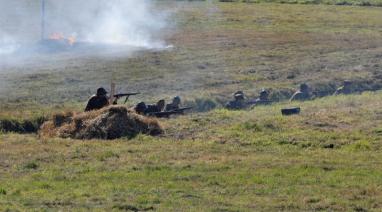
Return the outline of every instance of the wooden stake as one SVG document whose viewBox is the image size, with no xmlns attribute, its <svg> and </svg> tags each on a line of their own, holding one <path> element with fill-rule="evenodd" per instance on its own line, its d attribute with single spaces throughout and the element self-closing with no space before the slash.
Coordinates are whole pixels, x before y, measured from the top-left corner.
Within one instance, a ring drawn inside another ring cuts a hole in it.
<svg viewBox="0 0 382 212">
<path fill-rule="evenodd" d="M 114 97 L 115 93 L 116 84 L 112 82 L 111 85 L 110 98 L 109 102 L 110 100 L 110 104 L 114 104 L 113 103 L 115 99 Z"/>
</svg>

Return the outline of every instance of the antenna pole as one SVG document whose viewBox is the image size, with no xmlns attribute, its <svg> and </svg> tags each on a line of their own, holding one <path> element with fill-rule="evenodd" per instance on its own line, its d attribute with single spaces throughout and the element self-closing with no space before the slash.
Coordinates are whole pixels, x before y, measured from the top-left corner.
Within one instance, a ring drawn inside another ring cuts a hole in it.
<svg viewBox="0 0 382 212">
<path fill-rule="evenodd" d="M 41 0 L 41 40 L 44 40 L 45 34 L 45 0 Z"/>
</svg>

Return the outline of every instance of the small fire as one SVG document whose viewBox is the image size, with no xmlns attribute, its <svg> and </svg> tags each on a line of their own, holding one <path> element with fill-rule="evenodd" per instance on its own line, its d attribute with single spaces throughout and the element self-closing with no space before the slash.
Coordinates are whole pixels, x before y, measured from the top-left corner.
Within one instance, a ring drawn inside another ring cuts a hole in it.
<svg viewBox="0 0 382 212">
<path fill-rule="evenodd" d="M 69 44 L 72 45 L 76 42 L 76 38 L 73 36 L 69 36 L 67 39 Z"/>
<path fill-rule="evenodd" d="M 66 37 L 61 33 L 54 32 L 56 33 L 52 33 L 49 37 L 50 40 L 62 40 L 66 41 L 69 45 L 73 45 L 76 41 L 76 40 L 75 36 L 72 36 Z"/>
<path fill-rule="evenodd" d="M 62 33 L 55 33 L 57 32 L 53 33 L 49 36 L 49 39 L 54 40 L 60 40 L 65 39 Z"/>
</svg>

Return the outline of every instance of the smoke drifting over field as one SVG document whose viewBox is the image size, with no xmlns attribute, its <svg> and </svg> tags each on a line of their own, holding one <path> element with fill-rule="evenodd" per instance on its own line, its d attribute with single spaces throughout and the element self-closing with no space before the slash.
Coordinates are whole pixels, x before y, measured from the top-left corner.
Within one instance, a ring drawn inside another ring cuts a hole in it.
<svg viewBox="0 0 382 212">
<path fill-rule="evenodd" d="M 161 31 L 166 25 L 165 21 L 166 17 L 164 13 L 153 8 L 153 3 L 147 0 L 70 0 L 46 0 L 45 9 L 45 27 L 44 38 L 49 38 L 52 34 L 57 33 L 66 38 L 75 38 L 76 42 L 82 42 L 102 44 L 123 45 L 141 48 L 163 48 L 165 45 L 161 38 Z M 42 6 L 42 1 L 38 0 L 20 0 L 14 1 L 4 0 L 0 0 L 0 54 L 6 54 L 15 51 L 18 47 L 38 42 L 41 38 L 41 32 L 42 26 L 41 22 Z"/>
</svg>

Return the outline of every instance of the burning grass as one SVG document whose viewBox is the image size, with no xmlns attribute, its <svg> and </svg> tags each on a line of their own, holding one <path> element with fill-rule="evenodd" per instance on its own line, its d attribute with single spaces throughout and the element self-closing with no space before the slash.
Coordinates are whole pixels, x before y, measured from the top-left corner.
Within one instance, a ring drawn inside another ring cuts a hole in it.
<svg viewBox="0 0 382 212">
<path fill-rule="evenodd" d="M 131 138 L 141 133 L 155 136 L 163 133 L 163 130 L 158 121 L 154 119 L 141 116 L 123 106 L 111 106 L 101 110 L 77 114 L 69 113 L 54 114 L 52 119 L 43 124 L 40 131 L 40 135 L 43 137 L 55 137 L 81 139 L 115 139 L 123 137 Z"/>
</svg>

